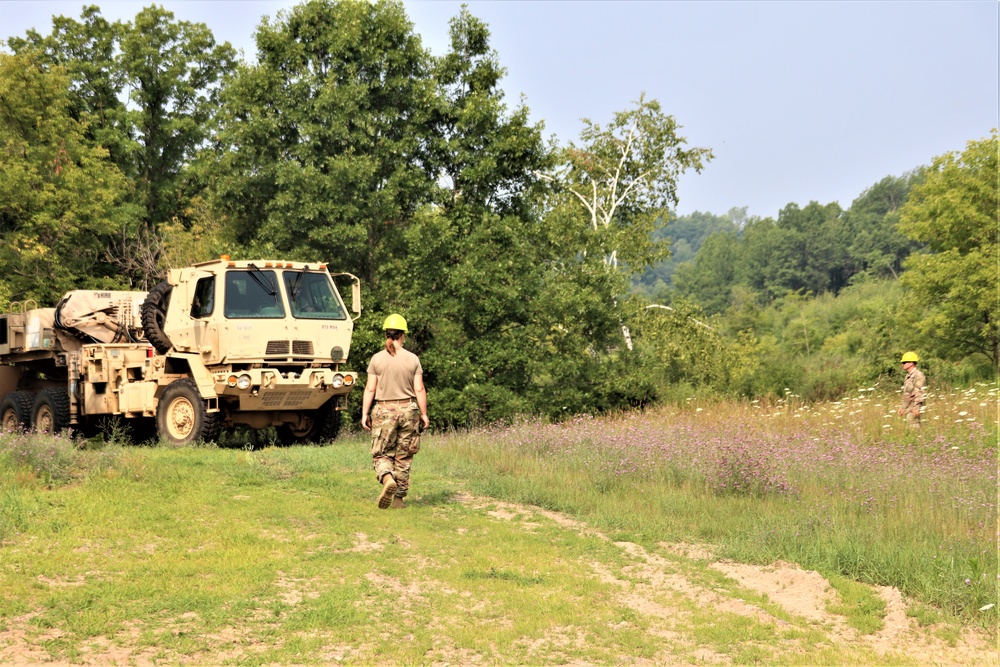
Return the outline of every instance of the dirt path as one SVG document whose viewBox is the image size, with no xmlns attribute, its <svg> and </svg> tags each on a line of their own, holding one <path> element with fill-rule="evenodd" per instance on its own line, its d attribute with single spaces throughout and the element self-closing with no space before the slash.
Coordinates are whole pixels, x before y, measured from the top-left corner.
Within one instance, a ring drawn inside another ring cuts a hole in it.
<svg viewBox="0 0 1000 667">
<path fill-rule="evenodd" d="M 671 558 L 652 553 L 632 542 L 614 542 L 631 562 L 622 569 L 628 580 L 613 575 L 603 564 L 591 563 L 594 573 L 603 581 L 621 587 L 620 602 L 635 612 L 658 620 L 651 625 L 667 637 L 677 638 L 678 619 L 691 618 L 691 606 L 749 617 L 782 629 L 790 624 L 773 613 L 774 606 L 796 619 L 804 619 L 806 628 L 820 633 L 830 645 L 846 652 L 872 653 L 894 663 L 900 662 L 941 667 L 974 666 L 992 667 L 1000 665 L 1000 648 L 985 638 L 968 629 L 954 642 L 940 638 L 935 627 L 920 627 L 914 618 L 907 615 L 907 604 L 901 592 L 893 587 L 873 587 L 886 604 L 883 628 L 873 634 L 861 634 L 847 624 L 844 617 L 828 611 L 828 605 L 836 600 L 837 594 L 828 581 L 817 572 L 804 570 L 793 564 L 780 562 L 767 566 L 742 564 L 718 559 L 707 546 L 661 543 L 656 546 Z M 463 497 L 462 501 L 472 506 L 491 507 L 488 513 L 499 520 L 520 520 L 547 519 L 585 534 L 610 539 L 585 525 L 555 512 L 481 498 Z M 743 588 L 766 597 L 772 611 L 691 579 L 683 574 L 684 561 L 703 565 L 726 576 Z M 693 653 L 698 661 L 708 664 L 731 664 L 731 657 L 696 648 Z M 665 654 L 656 664 L 672 664 L 671 656 Z M 665 605 L 663 600 L 673 600 L 675 604 Z"/>
</svg>

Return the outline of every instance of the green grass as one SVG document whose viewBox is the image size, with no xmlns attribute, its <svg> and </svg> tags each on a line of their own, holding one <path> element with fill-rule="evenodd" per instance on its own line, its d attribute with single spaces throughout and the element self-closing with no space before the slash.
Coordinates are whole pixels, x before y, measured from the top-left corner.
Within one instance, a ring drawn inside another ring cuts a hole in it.
<svg viewBox="0 0 1000 667">
<path fill-rule="evenodd" d="M 833 587 L 840 595 L 840 599 L 837 603 L 828 605 L 828 611 L 844 616 L 848 624 L 863 634 L 872 634 L 883 629 L 886 610 L 886 603 L 870 587 L 859 584 L 838 575 L 829 575 L 828 580 Z"/>
<path fill-rule="evenodd" d="M 737 664 L 907 664 L 907 659 L 879 653 L 868 645 L 833 642 L 821 628 L 711 568 L 710 560 L 676 555 L 662 545 L 675 542 L 709 543 L 714 553 L 765 564 L 781 558 L 808 566 L 838 558 L 867 567 L 873 583 L 890 584 L 895 572 L 878 568 L 897 557 L 885 543 L 895 533 L 875 530 L 872 516 L 857 516 L 851 530 L 809 531 L 808 499 L 711 494 L 681 467 L 665 466 L 647 478 L 607 473 L 598 447 L 581 447 L 563 456 L 506 446 L 500 432 L 428 437 L 414 465 L 412 494 L 405 511 L 378 511 L 378 490 L 364 438 L 349 435 L 332 446 L 258 450 L 152 447 L 78 447 L 48 436 L 0 435 L 0 663 L 21 651 L 35 661 L 189 661 L 222 664 L 528 664 L 728 661 Z M 830 567 L 827 571 L 837 599 L 829 611 L 863 634 L 877 632 L 885 612 L 872 589 Z M 981 623 L 926 601 L 911 608 L 915 618 L 932 636 L 954 644 L 965 627 Z M 536 505 L 586 522 L 570 526 L 534 509 L 505 505 L 503 501 Z M 986 573 L 991 561 L 959 564 Z M 640 552 L 626 550 L 615 541 L 642 545 Z M 671 588 L 675 578 L 688 589 Z"/>
<path fill-rule="evenodd" d="M 730 403 L 655 412 L 557 427 L 528 423 L 503 432 L 454 433 L 429 450 L 424 463 L 443 475 L 465 479 L 474 492 L 569 513 L 612 535 L 651 547 L 661 540 L 716 544 L 718 554 L 738 561 L 763 564 L 783 560 L 866 584 L 896 586 L 908 596 L 941 610 L 943 615 L 996 634 L 998 608 L 982 609 L 997 600 L 996 501 L 996 388 L 973 395 L 966 391 L 936 397 L 919 437 L 907 432 L 887 404 L 897 399 L 866 394 L 831 405 L 782 404 L 766 406 Z M 787 493 L 720 493 L 708 474 L 685 462 L 721 445 L 734 447 L 759 441 L 767 451 L 760 458 L 780 471 L 793 490 Z M 812 447 L 799 461 L 795 455 L 796 442 Z"/>
</svg>

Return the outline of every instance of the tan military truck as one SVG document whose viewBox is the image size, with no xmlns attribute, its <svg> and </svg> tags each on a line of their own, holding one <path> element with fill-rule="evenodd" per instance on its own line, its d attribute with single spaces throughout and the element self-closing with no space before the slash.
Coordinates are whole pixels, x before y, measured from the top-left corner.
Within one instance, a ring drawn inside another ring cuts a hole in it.
<svg viewBox="0 0 1000 667">
<path fill-rule="evenodd" d="M 333 440 L 340 428 L 340 411 L 358 376 L 341 368 L 348 359 L 354 323 L 361 311 L 359 279 L 349 274 L 331 274 L 325 264 L 267 260 L 234 262 L 226 257 L 169 272 L 167 280 L 146 292 L 78 291 L 68 292 L 55 308 L 39 308 L 33 302 L 17 303 L 0 320 L 0 421 L 3 430 L 22 428 L 54 432 L 69 428 L 84 430 L 102 416 L 119 415 L 141 433 L 153 430 L 163 439 L 176 444 L 215 439 L 222 429 L 243 425 L 257 429 L 275 426 L 281 443 Z M 353 318 L 348 312 L 333 278 L 340 276 L 351 279 Z"/>
</svg>

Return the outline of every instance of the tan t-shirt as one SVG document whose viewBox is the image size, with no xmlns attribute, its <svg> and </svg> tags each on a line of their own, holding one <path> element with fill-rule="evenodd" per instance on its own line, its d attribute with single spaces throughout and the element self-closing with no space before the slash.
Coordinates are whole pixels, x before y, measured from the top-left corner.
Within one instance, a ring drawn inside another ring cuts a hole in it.
<svg viewBox="0 0 1000 667">
<path fill-rule="evenodd" d="M 414 379 L 416 374 L 422 374 L 422 369 L 418 356 L 400 347 L 394 357 L 384 350 L 374 354 L 366 373 L 373 374 L 378 378 L 375 397 L 375 401 L 398 400 L 417 397 L 414 390 Z"/>
</svg>

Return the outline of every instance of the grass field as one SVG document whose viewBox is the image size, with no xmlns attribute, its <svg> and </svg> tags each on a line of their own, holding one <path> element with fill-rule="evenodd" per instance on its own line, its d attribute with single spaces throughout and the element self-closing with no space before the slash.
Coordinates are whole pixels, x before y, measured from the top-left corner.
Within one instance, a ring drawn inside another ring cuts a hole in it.
<svg viewBox="0 0 1000 667">
<path fill-rule="evenodd" d="M 715 543 L 721 555 L 746 562 L 767 563 L 779 559 L 865 583 L 896 586 L 907 594 L 989 629 L 997 626 L 996 606 L 981 613 L 980 608 L 997 601 L 997 462 L 998 404 L 996 387 L 981 386 L 930 397 L 919 436 L 907 430 L 895 411 L 897 398 L 864 391 L 836 403 L 806 406 L 794 398 L 763 406 L 760 402 L 695 405 L 599 420 L 585 416 L 561 425 L 526 424 L 479 434 L 454 434 L 432 453 L 437 470 L 467 481 L 475 492 L 561 511 L 583 519 L 602 530 L 650 545 L 661 539 Z"/>
<path fill-rule="evenodd" d="M 363 436 L 351 434 L 329 447 L 241 449 L 97 446 L 39 435 L 4 434 L 0 443 L 0 663 L 180 664 L 996 664 L 997 594 L 997 390 L 982 386 L 931 398 L 921 435 L 908 434 L 895 415 L 894 397 L 866 391 L 836 404 L 754 403 L 704 404 L 598 419 L 583 416 L 559 426 L 533 423 L 426 437 L 416 460 L 409 506 L 400 512 L 375 509 L 377 490 Z"/>
</svg>

